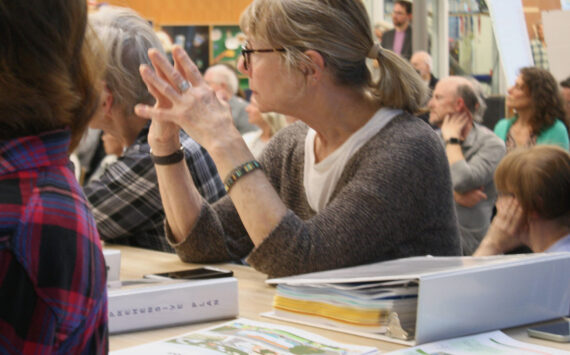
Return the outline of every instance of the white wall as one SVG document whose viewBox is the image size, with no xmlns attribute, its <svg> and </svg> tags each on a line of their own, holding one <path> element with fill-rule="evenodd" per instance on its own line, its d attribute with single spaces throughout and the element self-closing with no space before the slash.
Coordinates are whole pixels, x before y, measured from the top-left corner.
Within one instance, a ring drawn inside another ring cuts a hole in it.
<svg viewBox="0 0 570 355">
<path fill-rule="evenodd" d="M 498 49 L 501 56 L 501 61 L 507 81 L 507 86 L 513 85 L 518 75 L 520 68 L 534 65 L 531 53 L 525 18 L 520 0 L 491 0 L 487 2 L 490 10 L 493 23 L 493 27 Z"/>
<path fill-rule="evenodd" d="M 557 81 L 561 81 L 570 76 L 570 68 L 569 64 L 570 52 L 570 42 L 568 37 L 570 34 L 570 11 L 544 11 L 542 14 L 543 27 L 547 49 L 546 47 L 549 61 L 550 69 Z"/>
</svg>

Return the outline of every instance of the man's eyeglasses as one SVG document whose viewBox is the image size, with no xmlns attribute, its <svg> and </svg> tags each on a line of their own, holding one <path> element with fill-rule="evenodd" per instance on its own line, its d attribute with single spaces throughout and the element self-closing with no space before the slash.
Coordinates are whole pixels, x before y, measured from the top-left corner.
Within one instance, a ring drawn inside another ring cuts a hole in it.
<svg viewBox="0 0 570 355">
<path fill-rule="evenodd" d="M 244 68 L 245 70 L 249 70 L 250 62 L 250 55 L 253 53 L 264 53 L 279 52 L 283 52 L 287 51 L 283 48 L 261 49 L 250 49 L 246 48 L 247 44 L 243 44 L 241 49 L 241 53 L 244 59 Z"/>
</svg>

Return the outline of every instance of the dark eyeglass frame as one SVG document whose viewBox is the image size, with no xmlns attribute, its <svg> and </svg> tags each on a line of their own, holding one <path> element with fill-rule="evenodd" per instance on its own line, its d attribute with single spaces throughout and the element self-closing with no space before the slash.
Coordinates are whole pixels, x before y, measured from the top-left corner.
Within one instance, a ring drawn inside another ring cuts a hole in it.
<svg viewBox="0 0 570 355">
<path fill-rule="evenodd" d="M 286 52 L 285 48 L 281 48 L 261 49 L 250 49 L 246 48 L 246 45 L 242 45 L 241 49 L 241 53 L 243 57 L 244 61 L 244 69 L 249 71 L 250 55 L 253 53 L 263 53 L 282 52 Z"/>
</svg>

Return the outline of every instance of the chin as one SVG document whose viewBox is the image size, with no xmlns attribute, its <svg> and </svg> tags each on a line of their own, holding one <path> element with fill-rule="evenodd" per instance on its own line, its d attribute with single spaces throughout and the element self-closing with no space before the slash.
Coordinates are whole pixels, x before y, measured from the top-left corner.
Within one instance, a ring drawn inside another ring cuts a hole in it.
<svg viewBox="0 0 570 355">
<path fill-rule="evenodd" d="M 431 124 L 433 126 L 437 126 L 441 123 L 441 119 L 440 121 L 437 117 L 432 117 L 431 115 L 428 119 L 429 124 Z"/>
<path fill-rule="evenodd" d="M 274 112 L 272 111 L 274 110 L 270 107 L 267 107 L 269 106 L 263 104 L 258 101 L 257 100 L 258 107 L 257 107 L 260 113 Z"/>
</svg>

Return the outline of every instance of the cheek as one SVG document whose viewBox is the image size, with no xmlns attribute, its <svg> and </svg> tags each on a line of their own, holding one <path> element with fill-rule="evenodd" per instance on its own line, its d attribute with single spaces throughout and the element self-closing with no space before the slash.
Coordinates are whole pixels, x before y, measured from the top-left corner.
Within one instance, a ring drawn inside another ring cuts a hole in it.
<svg viewBox="0 0 570 355">
<path fill-rule="evenodd" d="M 91 118 L 90 121 L 89 126 L 92 128 L 101 129 L 101 123 L 105 114 L 102 106 L 100 106 Z"/>
<path fill-rule="evenodd" d="M 444 103 L 440 102 L 442 101 L 434 100 L 433 103 L 432 109 L 437 112 L 440 113 L 443 111 L 444 111 Z"/>
</svg>

